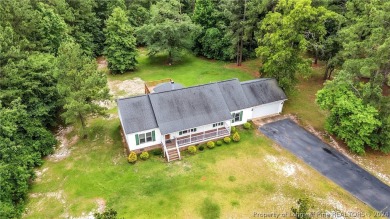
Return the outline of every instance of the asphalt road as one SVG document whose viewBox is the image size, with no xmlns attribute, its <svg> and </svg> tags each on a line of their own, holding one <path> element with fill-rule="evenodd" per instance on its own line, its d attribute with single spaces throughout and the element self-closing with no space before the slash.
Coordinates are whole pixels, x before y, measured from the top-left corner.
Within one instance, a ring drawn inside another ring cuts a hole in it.
<svg viewBox="0 0 390 219">
<path fill-rule="evenodd" d="M 390 218 L 390 187 L 363 169 L 346 157 L 328 145 L 324 143 L 314 135 L 299 126 L 290 119 L 285 119 L 279 121 L 273 122 L 260 127 L 260 131 L 283 147 L 290 151 L 309 165 L 365 203 L 371 206 L 379 212 L 382 212 L 386 217 Z"/>
</svg>

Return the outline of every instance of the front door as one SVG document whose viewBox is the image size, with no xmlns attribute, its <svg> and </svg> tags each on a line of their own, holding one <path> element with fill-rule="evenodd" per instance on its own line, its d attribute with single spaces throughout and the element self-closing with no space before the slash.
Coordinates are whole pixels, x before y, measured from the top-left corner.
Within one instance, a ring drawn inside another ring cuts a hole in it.
<svg viewBox="0 0 390 219">
<path fill-rule="evenodd" d="M 167 143 L 171 143 L 170 136 L 170 134 L 166 134 L 168 135 L 165 135 L 165 142 Z"/>
</svg>

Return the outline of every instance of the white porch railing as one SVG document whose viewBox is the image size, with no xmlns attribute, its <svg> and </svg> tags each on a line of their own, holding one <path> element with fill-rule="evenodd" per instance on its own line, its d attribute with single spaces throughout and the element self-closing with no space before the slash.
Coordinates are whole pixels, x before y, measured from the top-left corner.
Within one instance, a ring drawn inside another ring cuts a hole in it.
<svg viewBox="0 0 390 219">
<path fill-rule="evenodd" d="M 164 149 L 164 153 L 166 157 L 168 162 L 170 161 L 169 154 L 168 153 L 168 149 L 167 151 L 165 140 L 163 140 L 162 142 Z M 165 139 L 165 135 L 164 138 Z"/>
<path fill-rule="evenodd" d="M 213 139 L 219 137 L 230 135 L 230 131 L 229 129 L 225 127 L 226 128 L 219 128 L 215 130 L 208 132 L 204 132 L 201 134 L 196 135 L 194 136 L 190 135 L 190 136 L 178 139 L 176 139 L 176 142 L 179 147 L 184 146 L 191 144 L 198 143 L 204 141 Z"/>
<path fill-rule="evenodd" d="M 177 152 L 179 160 L 181 160 L 181 157 L 179 147 L 177 141 L 176 142 L 176 146 L 175 144 Z"/>
</svg>

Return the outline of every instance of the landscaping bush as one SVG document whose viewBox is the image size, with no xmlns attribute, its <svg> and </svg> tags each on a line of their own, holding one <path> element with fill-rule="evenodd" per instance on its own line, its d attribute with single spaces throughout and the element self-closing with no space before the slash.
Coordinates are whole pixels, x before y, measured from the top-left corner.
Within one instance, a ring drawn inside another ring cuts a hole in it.
<svg viewBox="0 0 390 219">
<path fill-rule="evenodd" d="M 245 123 L 244 123 L 243 127 L 246 129 L 250 129 L 252 127 L 251 123 L 247 122 Z"/>
<path fill-rule="evenodd" d="M 149 153 L 145 151 L 141 153 L 140 158 L 143 160 L 147 160 L 149 157 Z"/>
<path fill-rule="evenodd" d="M 134 152 L 130 152 L 129 156 L 128 157 L 128 162 L 131 163 L 135 163 L 137 160 L 137 154 Z"/>
<path fill-rule="evenodd" d="M 229 144 L 231 142 L 231 138 L 230 137 L 226 137 L 222 140 L 227 144 Z"/>
<path fill-rule="evenodd" d="M 195 154 L 197 150 L 195 146 L 189 146 L 188 148 L 188 152 L 191 154 Z"/>
<path fill-rule="evenodd" d="M 213 149 L 215 147 L 215 143 L 213 141 L 209 141 L 208 143 L 207 141 L 207 146 L 209 149 Z"/>
<path fill-rule="evenodd" d="M 234 133 L 233 137 L 233 141 L 237 142 L 240 141 L 240 136 L 237 131 L 236 133 Z"/>
<path fill-rule="evenodd" d="M 204 149 L 204 145 L 201 145 L 198 147 L 199 151 L 203 151 Z"/>
<path fill-rule="evenodd" d="M 117 217 L 117 211 L 111 208 L 107 209 L 104 212 L 100 213 L 98 212 L 94 213 L 94 218 L 97 219 L 116 219 Z"/>
<path fill-rule="evenodd" d="M 232 133 L 236 133 L 237 132 L 237 128 L 235 127 L 231 127 L 231 131 Z"/>
<path fill-rule="evenodd" d="M 162 149 L 158 148 L 159 149 L 155 149 L 151 151 L 152 154 L 156 156 L 158 156 L 162 155 Z"/>
<path fill-rule="evenodd" d="M 222 146 L 222 141 L 220 140 L 219 139 L 216 143 L 217 146 Z"/>
</svg>

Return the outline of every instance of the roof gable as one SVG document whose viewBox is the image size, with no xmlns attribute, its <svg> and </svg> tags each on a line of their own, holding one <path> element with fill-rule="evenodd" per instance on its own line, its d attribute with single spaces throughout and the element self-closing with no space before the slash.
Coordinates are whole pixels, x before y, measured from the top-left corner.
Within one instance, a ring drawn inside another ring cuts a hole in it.
<svg viewBox="0 0 390 219">
<path fill-rule="evenodd" d="M 218 85 L 220 89 L 226 103 L 228 107 L 230 112 L 234 111 L 247 108 L 251 107 L 246 97 L 242 87 L 238 79 L 233 79 L 229 80 L 218 82 Z"/>
<path fill-rule="evenodd" d="M 152 106 L 153 107 L 158 125 L 162 134 L 166 134 L 194 127 L 196 127 L 217 122 L 231 119 L 231 116 L 225 101 L 217 84 L 213 83 L 214 84 L 208 84 L 163 92 L 149 94 Z"/>
<path fill-rule="evenodd" d="M 117 101 L 120 118 L 121 118 L 124 131 L 127 134 L 148 130 L 153 129 L 158 127 L 154 114 L 152 106 L 149 99 L 147 95 L 138 96 L 134 97 L 118 99 Z"/>
<path fill-rule="evenodd" d="M 252 81 L 241 82 L 242 87 L 249 103 L 251 107 L 269 103 L 281 100 L 283 100 L 288 99 L 283 91 L 278 85 L 275 79 L 267 78 L 262 78 L 264 79 L 250 80 Z"/>
</svg>

